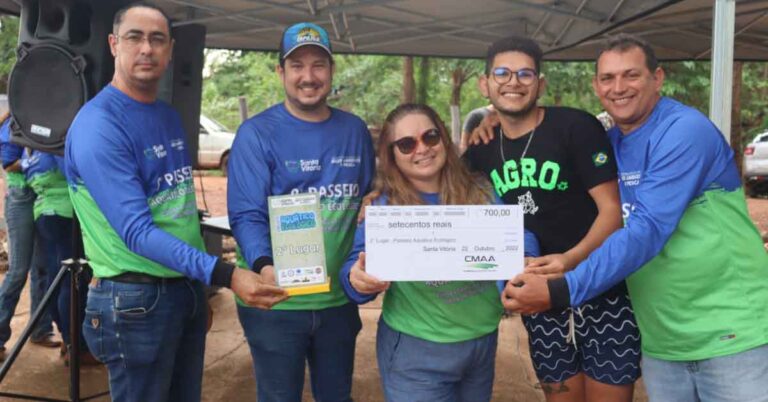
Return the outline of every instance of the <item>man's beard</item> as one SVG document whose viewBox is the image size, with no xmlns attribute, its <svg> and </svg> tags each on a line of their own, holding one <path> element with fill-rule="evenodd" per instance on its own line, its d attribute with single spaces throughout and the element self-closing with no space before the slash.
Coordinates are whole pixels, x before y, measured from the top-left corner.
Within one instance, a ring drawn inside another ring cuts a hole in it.
<svg viewBox="0 0 768 402">
<path fill-rule="evenodd" d="M 327 103 L 327 96 L 325 96 L 310 104 L 303 103 L 298 100 L 298 98 L 295 98 L 295 102 L 292 103 L 299 109 L 305 111 L 314 111 L 325 107 Z"/>
<path fill-rule="evenodd" d="M 516 110 L 511 110 L 501 107 L 498 105 L 494 104 L 494 108 L 501 114 L 513 118 L 522 118 L 527 116 L 534 111 L 537 107 L 537 99 L 533 99 L 530 103 L 526 104 L 522 109 Z"/>
<path fill-rule="evenodd" d="M 288 97 L 291 104 L 292 104 L 298 109 L 307 112 L 311 112 L 320 109 L 324 108 L 327 104 L 327 100 L 328 94 L 326 94 L 313 103 L 305 103 L 301 101 L 299 97 Z"/>
</svg>

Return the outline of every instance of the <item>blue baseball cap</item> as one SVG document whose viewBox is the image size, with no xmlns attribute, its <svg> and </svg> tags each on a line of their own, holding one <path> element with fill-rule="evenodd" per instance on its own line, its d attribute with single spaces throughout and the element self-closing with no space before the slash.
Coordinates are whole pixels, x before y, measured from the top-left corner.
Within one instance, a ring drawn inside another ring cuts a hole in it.
<svg viewBox="0 0 768 402">
<path fill-rule="evenodd" d="M 331 56 L 332 54 L 331 47 L 327 32 L 321 27 L 315 24 L 303 22 L 291 26 L 286 29 L 283 34 L 280 49 L 280 59 L 282 60 L 289 56 L 295 50 L 303 46 L 310 45 L 318 46 L 327 52 Z"/>
</svg>

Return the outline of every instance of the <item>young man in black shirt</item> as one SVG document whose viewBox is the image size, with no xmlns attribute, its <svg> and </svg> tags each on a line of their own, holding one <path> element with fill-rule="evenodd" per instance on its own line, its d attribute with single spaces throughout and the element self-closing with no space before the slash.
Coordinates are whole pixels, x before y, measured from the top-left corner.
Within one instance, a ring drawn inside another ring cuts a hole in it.
<svg viewBox="0 0 768 402">
<path fill-rule="evenodd" d="M 505 203 L 522 205 L 525 215 L 525 226 L 539 237 L 543 256 L 528 262 L 526 272 L 560 276 L 574 267 L 622 224 L 615 163 L 610 144 L 600 123 L 588 113 L 571 108 L 538 106 L 537 101 L 544 91 L 545 81 L 540 72 L 541 48 L 528 38 L 510 37 L 495 42 L 489 48 L 486 60 L 486 73 L 480 80 L 480 90 L 496 109 L 500 124 L 490 142 L 469 147 L 464 157 L 471 168 L 484 173 Z M 530 337 L 530 351 L 534 367 L 548 401 L 632 401 L 633 382 L 639 377 L 639 337 L 624 283 L 577 308 L 522 317 Z"/>
</svg>

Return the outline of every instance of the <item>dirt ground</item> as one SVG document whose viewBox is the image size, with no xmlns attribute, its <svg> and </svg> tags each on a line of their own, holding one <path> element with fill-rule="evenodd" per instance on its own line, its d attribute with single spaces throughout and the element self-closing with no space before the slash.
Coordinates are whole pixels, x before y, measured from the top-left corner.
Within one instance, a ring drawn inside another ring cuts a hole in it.
<svg viewBox="0 0 768 402">
<path fill-rule="evenodd" d="M 255 401 L 255 383 L 252 372 L 250 355 L 238 321 L 231 292 L 223 290 L 210 299 L 214 314 L 214 322 L 207 341 L 203 387 L 203 401 Z M 545 400 L 537 386 L 528 356 L 527 336 L 519 318 L 515 315 L 501 322 L 493 401 L 537 402 Z M 18 392 L 53 398 L 66 399 L 68 390 L 68 372 L 58 355 L 58 351 L 28 344 L 0 387 L 0 392 Z M 357 402 L 383 402 L 375 354 L 375 339 L 376 323 L 380 314 L 380 305 L 378 301 L 360 308 L 364 327 L 357 340 L 353 395 Z M 208 209 L 212 216 L 226 215 L 226 178 L 207 176 L 196 180 L 199 207 Z M 108 389 L 106 370 L 102 367 L 82 368 L 82 395 L 86 396 Z M 29 300 L 26 288 L 12 321 L 13 337 L 6 347 L 10 349 L 29 317 Z M 748 203 L 751 215 L 762 233 L 768 232 L 768 200 L 750 199 Z M 636 387 L 635 402 L 648 401 L 640 381 Z M 305 383 L 304 401 L 312 401 L 308 387 Z M 97 401 L 109 401 L 109 396 L 93 399 Z M 204 198 L 201 189 L 205 190 Z"/>
</svg>

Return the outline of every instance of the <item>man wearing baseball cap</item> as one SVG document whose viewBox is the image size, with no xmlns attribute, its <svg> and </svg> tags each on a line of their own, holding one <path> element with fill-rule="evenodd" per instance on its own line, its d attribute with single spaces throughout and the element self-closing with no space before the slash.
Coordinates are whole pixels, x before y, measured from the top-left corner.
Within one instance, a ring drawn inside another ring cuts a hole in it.
<svg viewBox="0 0 768 402">
<path fill-rule="evenodd" d="M 288 194 L 319 193 L 321 197 L 327 272 L 332 279 L 330 292 L 296 296 L 275 305 L 271 311 L 261 311 L 239 303 L 238 312 L 252 354 L 257 383 L 257 397 L 260 402 L 281 401 L 301 401 L 306 361 L 309 365 L 313 395 L 316 401 L 351 401 L 351 387 L 356 337 L 361 327 L 357 306 L 349 302 L 336 279 L 341 265 L 349 252 L 355 229 L 355 219 L 362 196 L 369 190 L 375 167 L 371 137 L 364 122 L 358 117 L 327 105 L 334 69 L 331 47 L 326 31 L 316 24 L 300 23 L 286 29 L 281 40 L 278 73 L 285 89 L 285 100 L 248 119 L 239 128 L 229 159 L 228 207 L 230 224 L 242 254 L 241 266 L 259 273 L 266 283 L 275 283 L 267 202 L 267 196 Z"/>
</svg>

